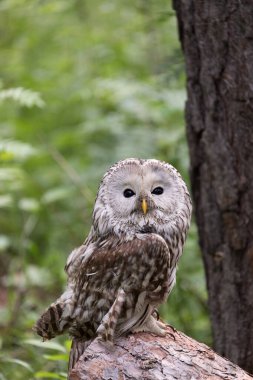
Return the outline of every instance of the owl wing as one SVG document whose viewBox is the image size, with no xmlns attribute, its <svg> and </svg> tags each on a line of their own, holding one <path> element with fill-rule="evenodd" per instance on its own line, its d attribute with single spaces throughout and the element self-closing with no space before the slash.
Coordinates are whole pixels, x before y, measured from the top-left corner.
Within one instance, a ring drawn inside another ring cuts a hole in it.
<svg viewBox="0 0 253 380">
<path fill-rule="evenodd" d="M 94 330 L 98 328 L 102 320 L 112 307 L 118 298 L 121 305 L 121 310 L 119 315 L 122 332 L 126 332 L 131 329 L 131 324 L 129 324 L 129 319 L 134 317 L 136 320 L 139 311 L 141 319 L 143 310 L 138 311 L 146 304 L 156 305 L 163 302 L 168 292 L 170 281 L 169 277 L 170 263 L 170 255 L 168 247 L 164 239 L 158 235 L 150 233 L 151 234 L 140 234 L 128 241 L 123 241 L 118 239 L 113 236 L 99 243 L 87 260 L 85 259 L 76 272 L 73 281 L 75 283 L 72 310 L 70 318 L 75 322 L 71 334 L 78 336 L 77 325 L 83 329 L 84 325 L 92 320 L 94 324 Z M 128 321 L 129 329 L 127 330 L 122 329 L 124 321 Z M 116 303 L 115 309 L 119 308 Z M 139 323 L 137 319 L 135 323 Z"/>
<path fill-rule="evenodd" d="M 44 312 L 36 324 L 35 331 L 45 339 L 50 339 L 68 330 L 74 339 L 70 356 L 70 369 L 72 368 L 89 342 L 98 335 L 104 340 L 112 341 L 114 335 L 118 336 L 142 325 L 150 314 L 155 306 L 163 302 L 167 295 L 170 284 L 169 274 L 170 266 L 170 254 L 166 241 L 157 234 L 140 234 L 128 241 L 120 240 L 112 236 L 91 244 L 86 247 L 82 246 L 71 254 L 67 264 L 67 271 L 69 278 L 68 288 L 64 294 Z"/>
<path fill-rule="evenodd" d="M 85 258 L 87 259 L 92 253 L 95 247 L 94 243 L 94 239 L 96 235 L 94 230 L 92 226 L 91 229 L 86 239 L 83 244 L 79 247 L 73 250 L 69 255 L 64 269 L 68 276 L 68 282 L 69 284 L 72 280 L 74 276 L 84 259 Z"/>
<path fill-rule="evenodd" d="M 75 249 L 70 253 L 65 266 L 65 270 L 67 274 L 68 278 L 67 288 L 63 294 L 47 308 L 36 322 L 33 328 L 34 331 L 45 340 L 49 340 L 53 338 L 58 335 L 62 334 L 69 329 L 70 325 L 70 321 L 65 321 L 65 323 L 61 323 L 62 318 L 63 314 L 66 314 L 66 310 L 69 310 L 72 303 L 73 297 L 74 282 L 73 282 L 75 274 L 84 258 L 88 256 L 92 250 L 93 245 L 91 241 L 91 237 L 92 231 L 91 231 L 86 240 L 81 246 Z"/>
<path fill-rule="evenodd" d="M 71 334 L 74 338 L 70 355 L 69 370 L 71 370 L 92 339 L 97 336 L 104 341 L 112 341 L 114 335 L 118 336 L 140 327 L 147 319 L 152 312 L 154 307 L 165 300 L 170 284 L 169 274 L 170 266 L 170 255 L 168 247 L 163 238 L 155 234 L 141 234 L 133 239 L 126 242 L 113 237 L 99 243 L 91 256 L 80 265 L 75 277 L 75 286 L 73 302 L 73 313 L 71 318 L 74 322 L 70 330 Z"/>
</svg>

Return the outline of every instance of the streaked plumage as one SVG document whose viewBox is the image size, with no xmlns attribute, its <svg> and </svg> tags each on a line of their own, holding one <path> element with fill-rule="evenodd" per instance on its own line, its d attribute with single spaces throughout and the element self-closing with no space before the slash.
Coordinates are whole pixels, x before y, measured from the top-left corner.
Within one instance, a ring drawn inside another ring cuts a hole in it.
<svg viewBox="0 0 253 380">
<path fill-rule="evenodd" d="M 73 342 L 69 365 L 71 369 L 89 343 L 97 336 L 104 341 L 112 342 L 114 338 L 129 332 L 142 331 L 150 331 L 160 335 L 164 335 L 163 324 L 152 316 L 154 309 L 166 300 L 175 283 L 177 263 L 182 251 L 191 216 L 191 201 L 185 184 L 178 172 L 169 164 L 156 160 L 127 159 L 112 166 L 104 176 L 100 186 L 94 208 L 91 231 L 83 245 L 72 252 L 69 257 L 65 268 L 68 275 L 67 289 L 59 299 L 49 307 L 37 322 L 35 328 L 38 334 L 46 340 L 67 331 L 73 338 Z"/>
</svg>

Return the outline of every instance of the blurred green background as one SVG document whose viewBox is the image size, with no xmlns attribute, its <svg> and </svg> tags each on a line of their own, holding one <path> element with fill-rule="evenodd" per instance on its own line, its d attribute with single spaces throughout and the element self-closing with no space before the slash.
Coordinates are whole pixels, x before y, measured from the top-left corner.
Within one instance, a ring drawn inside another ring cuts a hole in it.
<svg viewBox="0 0 253 380">
<path fill-rule="evenodd" d="M 31 329 L 40 314 L 64 289 L 66 279 L 63 269 L 67 256 L 72 249 L 82 243 L 90 227 L 92 210 L 96 192 L 102 174 L 113 162 L 127 157 L 158 158 L 172 163 L 181 173 L 189 186 L 188 169 L 189 163 L 184 124 L 185 82 L 184 63 L 177 36 L 176 18 L 169 1 L 156 0 L 118 1 L 93 0 L 92 2 L 79 0 L 0 0 L 0 64 L 1 68 L 0 83 L 0 289 L 0 380 L 65 378 L 69 345 L 67 336 L 45 343 L 35 336 Z M 176 286 L 167 304 L 161 307 L 161 314 L 166 321 L 198 340 L 211 344 L 210 329 L 207 313 L 205 283 L 201 258 L 197 243 L 196 227 L 193 221 L 183 257 L 180 262 Z"/>
</svg>

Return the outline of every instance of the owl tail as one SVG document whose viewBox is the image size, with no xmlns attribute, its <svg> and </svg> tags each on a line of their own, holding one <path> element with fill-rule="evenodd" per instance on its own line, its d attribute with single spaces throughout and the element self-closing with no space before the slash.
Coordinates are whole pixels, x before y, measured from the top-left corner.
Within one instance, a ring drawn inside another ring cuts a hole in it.
<svg viewBox="0 0 253 380">
<path fill-rule="evenodd" d="M 69 359 L 68 368 L 68 379 L 71 380 L 71 375 L 74 375 L 74 371 L 72 371 L 82 355 L 86 349 L 90 344 L 92 341 L 92 339 L 88 340 L 83 340 L 73 339 L 72 343 L 71 348 Z"/>
<path fill-rule="evenodd" d="M 53 338 L 58 335 L 63 334 L 69 327 L 70 322 L 65 318 L 62 320 L 63 313 L 65 314 L 66 303 L 57 301 L 51 305 L 42 315 L 37 321 L 33 329 L 37 334 L 43 338 L 43 340 L 49 340 Z"/>
</svg>

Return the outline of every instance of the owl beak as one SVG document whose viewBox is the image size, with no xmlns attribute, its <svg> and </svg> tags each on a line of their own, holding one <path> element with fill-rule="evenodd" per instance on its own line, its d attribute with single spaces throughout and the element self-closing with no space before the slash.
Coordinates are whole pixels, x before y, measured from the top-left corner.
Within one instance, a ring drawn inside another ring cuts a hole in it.
<svg viewBox="0 0 253 380">
<path fill-rule="evenodd" d="M 145 215 L 146 215 L 148 207 L 146 199 L 143 199 L 141 203 L 142 210 L 144 214 Z"/>
</svg>

